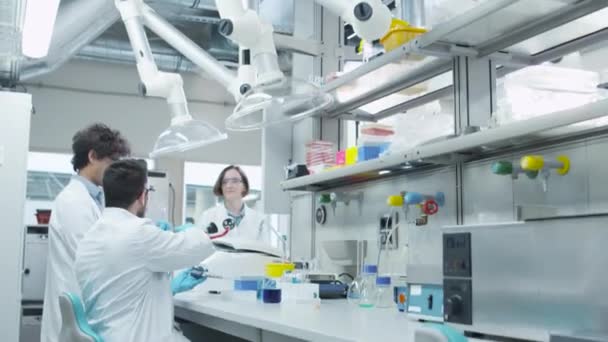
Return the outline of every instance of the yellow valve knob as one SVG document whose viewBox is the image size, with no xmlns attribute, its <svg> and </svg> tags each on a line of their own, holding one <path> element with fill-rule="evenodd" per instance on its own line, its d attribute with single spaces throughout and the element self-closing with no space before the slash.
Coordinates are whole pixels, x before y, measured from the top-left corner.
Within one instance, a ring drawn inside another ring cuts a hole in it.
<svg viewBox="0 0 608 342">
<path fill-rule="evenodd" d="M 520 163 L 521 168 L 525 171 L 538 171 L 542 169 L 544 165 L 544 159 L 542 156 L 536 155 L 528 155 L 530 156 L 525 156 L 521 158 Z"/>
<path fill-rule="evenodd" d="M 557 169 L 556 172 L 560 175 L 564 175 L 568 173 L 570 168 L 570 161 L 568 157 L 564 155 L 559 155 L 561 156 L 556 157 L 556 160 L 561 163 L 562 163 L 562 167 Z"/>
<path fill-rule="evenodd" d="M 404 200 L 403 201 L 403 196 L 399 195 L 392 195 L 387 198 L 387 205 L 394 207 L 399 207 L 403 206 Z"/>
</svg>

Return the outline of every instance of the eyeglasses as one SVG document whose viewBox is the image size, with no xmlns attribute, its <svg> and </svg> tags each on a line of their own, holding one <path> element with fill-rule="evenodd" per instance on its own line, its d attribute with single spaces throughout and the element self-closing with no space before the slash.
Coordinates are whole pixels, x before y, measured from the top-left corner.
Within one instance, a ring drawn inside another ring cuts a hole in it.
<svg viewBox="0 0 608 342">
<path fill-rule="evenodd" d="M 150 192 L 154 192 L 157 190 L 154 188 L 155 187 L 151 185 L 145 188 L 145 190 L 147 196 Z"/>
<path fill-rule="evenodd" d="M 243 180 L 239 178 L 226 178 L 222 180 L 222 185 L 234 184 L 235 185 L 243 183 Z"/>
</svg>

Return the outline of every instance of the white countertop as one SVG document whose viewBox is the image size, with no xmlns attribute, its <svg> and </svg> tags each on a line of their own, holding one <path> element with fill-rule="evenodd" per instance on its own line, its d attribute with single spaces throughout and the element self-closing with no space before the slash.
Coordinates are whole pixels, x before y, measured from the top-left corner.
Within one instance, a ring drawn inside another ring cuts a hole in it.
<svg viewBox="0 0 608 342">
<path fill-rule="evenodd" d="M 310 304 L 265 304 L 258 302 L 242 300 L 228 300 L 216 295 L 193 291 L 177 295 L 175 299 L 175 305 L 180 308 L 212 316 L 284 335 L 312 341 L 413 341 L 414 328 L 422 324 L 408 320 L 406 314 L 398 312 L 396 308 L 388 309 L 373 308 L 369 309 L 361 308 L 351 305 L 345 300 L 323 300 L 319 309 Z"/>
</svg>

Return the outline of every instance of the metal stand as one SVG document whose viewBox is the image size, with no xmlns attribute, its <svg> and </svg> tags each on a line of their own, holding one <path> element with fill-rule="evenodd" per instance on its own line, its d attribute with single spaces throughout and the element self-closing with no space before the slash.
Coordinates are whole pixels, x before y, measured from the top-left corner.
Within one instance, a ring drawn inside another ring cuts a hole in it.
<svg viewBox="0 0 608 342">
<path fill-rule="evenodd" d="M 472 57 L 455 57 L 453 66 L 454 102 L 455 134 L 461 135 L 476 131 L 483 126 L 487 126 L 496 107 L 496 70 L 495 63 L 490 59 L 486 58 L 476 59 Z M 464 205 L 463 192 L 463 169 L 464 161 L 456 162 L 456 178 L 457 220 L 458 224 L 463 224 L 464 216 L 463 209 Z"/>
</svg>

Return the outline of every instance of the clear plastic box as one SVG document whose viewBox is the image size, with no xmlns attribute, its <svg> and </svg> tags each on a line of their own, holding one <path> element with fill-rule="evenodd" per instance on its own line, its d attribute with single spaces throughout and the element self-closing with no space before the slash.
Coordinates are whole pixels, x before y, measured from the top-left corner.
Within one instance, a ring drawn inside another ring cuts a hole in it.
<svg viewBox="0 0 608 342">
<path fill-rule="evenodd" d="M 395 132 L 392 126 L 384 124 L 372 123 L 374 124 L 365 124 L 360 127 L 360 132 L 358 142 L 358 146 L 375 146 L 389 144 L 392 142 Z"/>
<path fill-rule="evenodd" d="M 306 163 L 307 167 L 311 173 L 318 173 L 324 169 L 335 165 L 335 145 L 331 142 L 316 140 L 306 144 Z"/>
</svg>

